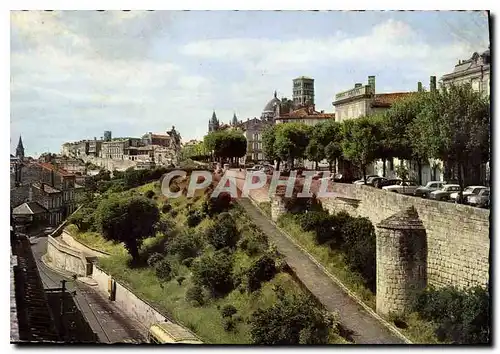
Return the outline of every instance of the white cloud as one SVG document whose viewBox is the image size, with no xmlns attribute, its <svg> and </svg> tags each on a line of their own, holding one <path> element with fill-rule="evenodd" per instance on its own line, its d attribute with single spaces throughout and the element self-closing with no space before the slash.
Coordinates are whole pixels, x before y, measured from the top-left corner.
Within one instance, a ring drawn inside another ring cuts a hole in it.
<svg viewBox="0 0 500 354">
<path fill-rule="evenodd" d="M 186 55 L 210 59 L 218 59 L 224 61 L 239 62 L 247 71 L 276 72 L 294 69 L 302 69 L 313 66 L 330 66 L 334 69 L 336 65 L 350 62 L 380 66 L 395 61 L 405 61 L 412 64 L 415 70 L 423 70 L 428 71 L 428 69 L 449 70 L 451 64 L 464 55 L 469 55 L 471 47 L 464 43 L 452 43 L 437 47 L 432 47 L 407 24 L 401 21 L 389 20 L 372 28 L 370 32 L 361 36 L 353 37 L 341 32 L 336 33 L 329 37 L 288 40 L 254 39 L 242 38 L 220 39 L 207 40 L 189 43 L 182 48 L 181 52 Z M 476 43 L 478 50 L 485 47 L 486 43 Z"/>
</svg>

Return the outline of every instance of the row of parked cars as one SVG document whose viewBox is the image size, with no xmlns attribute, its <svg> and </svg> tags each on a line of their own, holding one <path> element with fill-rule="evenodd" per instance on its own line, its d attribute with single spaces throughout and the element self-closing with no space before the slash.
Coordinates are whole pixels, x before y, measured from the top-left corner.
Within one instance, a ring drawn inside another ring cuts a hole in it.
<svg viewBox="0 0 500 354">
<path fill-rule="evenodd" d="M 457 184 L 448 183 L 444 181 L 430 181 L 424 186 L 420 186 L 414 181 L 403 181 L 399 178 L 389 179 L 375 175 L 367 176 L 366 184 L 378 188 L 391 192 L 431 199 L 441 201 L 459 202 L 459 196 L 460 186 Z M 462 203 L 480 207 L 484 207 L 488 208 L 490 204 L 490 188 L 483 186 L 468 186 L 463 191 L 463 199 Z M 365 180 L 356 180 L 353 184 L 365 184 Z"/>
</svg>

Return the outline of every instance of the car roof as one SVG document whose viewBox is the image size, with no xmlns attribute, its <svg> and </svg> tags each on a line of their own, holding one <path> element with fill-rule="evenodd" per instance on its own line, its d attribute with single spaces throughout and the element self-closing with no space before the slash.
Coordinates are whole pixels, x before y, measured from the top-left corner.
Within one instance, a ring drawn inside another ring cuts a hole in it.
<svg viewBox="0 0 500 354">
<path fill-rule="evenodd" d="M 444 187 L 448 187 L 452 186 L 457 187 L 461 187 L 457 184 L 445 184 Z"/>
<path fill-rule="evenodd" d="M 484 186 L 468 186 L 465 188 L 483 188 L 484 189 L 488 187 Z"/>
</svg>

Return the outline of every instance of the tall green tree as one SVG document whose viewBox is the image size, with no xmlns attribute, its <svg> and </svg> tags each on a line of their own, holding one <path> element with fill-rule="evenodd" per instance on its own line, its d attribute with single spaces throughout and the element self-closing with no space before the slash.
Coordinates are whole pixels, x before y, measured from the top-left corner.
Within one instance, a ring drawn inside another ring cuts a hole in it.
<svg viewBox="0 0 500 354">
<path fill-rule="evenodd" d="M 213 152 L 215 158 L 221 162 L 227 159 L 233 160 L 237 158 L 242 157 L 246 154 L 247 142 L 240 130 L 223 130 L 221 131 L 211 132 L 204 137 L 204 145 L 206 146 L 207 150 Z"/>
<path fill-rule="evenodd" d="M 139 249 L 142 243 L 143 239 L 153 236 L 155 232 L 155 225 L 159 219 L 159 212 L 155 203 L 151 200 L 141 196 L 142 197 L 112 197 L 102 200 L 97 209 L 96 216 L 96 220 L 103 235 L 106 239 L 118 242 L 122 242 L 132 257 L 132 262 L 136 264 L 139 259 Z"/>
<path fill-rule="evenodd" d="M 386 138 L 382 148 L 387 149 L 389 157 L 396 157 L 403 160 L 414 160 L 418 166 L 418 177 L 419 183 L 422 183 L 422 165 L 428 160 L 428 156 L 425 150 L 415 148 L 414 138 L 411 128 L 417 117 L 423 109 L 425 103 L 429 96 L 429 92 L 417 92 L 395 102 L 391 107 L 384 115 L 384 131 Z"/>
<path fill-rule="evenodd" d="M 275 153 L 279 156 L 281 160 L 287 161 L 289 168 L 293 168 L 295 159 L 303 159 L 305 156 L 305 151 L 309 141 L 310 127 L 302 123 L 287 123 L 277 125 L 274 146 Z"/>
<path fill-rule="evenodd" d="M 325 150 L 324 146 L 319 143 L 316 139 L 311 139 L 308 144 L 305 151 L 305 156 L 306 156 L 308 160 L 315 162 L 315 168 L 317 171 L 319 161 L 323 160 L 325 157 Z"/>
<path fill-rule="evenodd" d="M 366 166 L 375 160 L 378 147 L 377 135 L 379 137 L 379 130 L 377 124 L 374 123 L 369 116 L 347 120 L 342 123 L 342 129 L 344 137 L 342 144 L 343 155 L 360 169 L 366 183 Z"/>
<path fill-rule="evenodd" d="M 276 139 L 276 135 L 277 125 L 270 125 L 265 127 L 262 134 L 262 148 L 265 158 L 273 163 L 276 162 L 277 164 L 277 168 L 279 171 L 280 163 L 281 161 L 274 148 L 274 144 Z"/>
<path fill-rule="evenodd" d="M 457 168 L 457 174 L 460 191 L 459 195 L 461 200 L 464 183 L 464 170 L 469 167 L 475 168 L 489 160 L 490 150 L 490 106 L 488 98 L 480 93 L 473 90 L 470 84 L 443 86 L 440 91 L 431 92 L 424 101 L 422 109 L 410 129 L 414 149 L 426 156 L 440 159 Z"/>
</svg>

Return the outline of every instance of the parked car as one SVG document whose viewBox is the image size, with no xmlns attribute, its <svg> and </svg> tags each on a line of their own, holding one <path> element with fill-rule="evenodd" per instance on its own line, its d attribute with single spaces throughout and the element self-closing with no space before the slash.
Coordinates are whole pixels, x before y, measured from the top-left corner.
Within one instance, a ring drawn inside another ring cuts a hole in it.
<svg viewBox="0 0 500 354">
<path fill-rule="evenodd" d="M 463 191 L 463 200 L 466 205 L 468 202 L 468 197 L 473 195 L 477 195 L 480 191 L 487 188 L 486 186 L 467 186 Z M 450 200 L 456 202 L 458 202 L 458 196 L 459 192 L 455 192 L 450 195 Z"/>
<path fill-rule="evenodd" d="M 389 186 L 382 187 L 382 189 L 391 192 L 408 195 L 413 195 L 415 191 L 418 187 L 417 183 L 413 181 L 402 181 L 397 184 Z"/>
<path fill-rule="evenodd" d="M 442 189 L 443 187 L 446 183 L 445 181 L 429 181 L 425 186 L 421 186 L 416 189 L 414 195 L 420 197 L 424 198 L 428 198 L 430 193 L 434 191 Z"/>
<path fill-rule="evenodd" d="M 366 184 L 369 185 L 370 185 L 378 189 L 382 182 L 383 182 L 388 179 L 387 178 L 378 176 L 380 177 L 375 177 L 371 179 L 369 183 Z"/>
<path fill-rule="evenodd" d="M 369 175 L 365 177 L 367 178 L 366 179 L 367 185 L 369 181 L 372 181 L 370 180 L 376 177 L 380 177 L 377 175 Z M 361 179 L 354 181 L 353 184 L 365 184 L 365 180 L 364 179 Z"/>
<path fill-rule="evenodd" d="M 490 202 L 490 188 L 484 188 L 486 189 L 481 189 L 478 194 L 472 195 L 467 198 L 468 200 L 468 204 L 472 205 L 473 206 L 485 208 L 489 208 Z"/>
<path fill-rule="evenodd" d="M 381 190 L 382 187 L 396 185 L 402 182 L 403 181 L 399 178 L 394 178 L 390 179 L 386 179 L 380 182 L 378 186 L 378 188 L 380 188 Z"/>
<path fill-rule="evenodd" d="M 246 169 L 246 171 L 251 172 L 253 172 L 261 170 L 264 167 L 261 165 L 256 165 L 252 167 Z"/>
<path fill-rule="evenodd" d="M 449 200 L 450 195 L 455 192 L 459 191 L 460 187 L 458 184 L 445 184 L 442 189 L 434 191 L 429 194 L 429 198 L 432 199 L 436 200 L 441 201 Z"/>
</svg>

